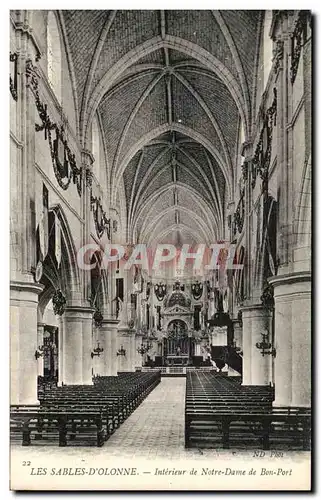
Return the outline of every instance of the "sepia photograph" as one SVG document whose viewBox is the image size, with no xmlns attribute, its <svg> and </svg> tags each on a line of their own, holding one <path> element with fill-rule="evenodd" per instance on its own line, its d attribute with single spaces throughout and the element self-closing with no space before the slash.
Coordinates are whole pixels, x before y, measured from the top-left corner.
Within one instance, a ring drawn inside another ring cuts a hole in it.
<svg viewBox="0 0 321 500">
<path fill-rule="evenodd" d="M 311 10 L 91 10 L 85 10 L 9 10 L 10 132 L 10 318 L 9 322 L 10 378 L 10 491 L 311 491 L 312 315 L 311 311 L 312 221 L 312 37 L 314 18 Z"/>
</svg>

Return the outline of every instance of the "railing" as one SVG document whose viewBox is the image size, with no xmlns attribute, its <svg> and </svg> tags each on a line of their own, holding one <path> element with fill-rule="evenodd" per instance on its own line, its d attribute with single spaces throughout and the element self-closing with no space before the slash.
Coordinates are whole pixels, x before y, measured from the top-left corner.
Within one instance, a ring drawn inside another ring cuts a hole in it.
<svg viewBox="0 0 321 500">
<path fill-rule="evenodd" d="M 216 370 L 216 368 L 212 366 L 205 366 L 201 367 L 188 367 L 186 368 L 187 372 L 195 371 L 195 370 L 199 372 L 206 371 L 211 371 Z"/>
<path fill-rule="evenodd" d="M 139 371 L 146 372 L 152 372 L 161 371 L 162 374 L 169 374 L 186 375 L 187 372 L 197 371 L 200 372 L 204 371 L 206 372 L 215 370 L 215 368 L 211 366 L 199 367 L 200 368 L 190 367 L 174 366 L 171 366 L 167 367 L 145 367 L 139 368 Z M 138 371 L 138 369 L 135 370 Z"/>
<path fill-rule="evenodd" d="M 162 373 L 166 373 L 166 367 L 143 367 L 138 369 L 143 372 L 155 372 L 160 371 Z M 137 369 L 136 370 L 137 372 Z"/>
</svg>

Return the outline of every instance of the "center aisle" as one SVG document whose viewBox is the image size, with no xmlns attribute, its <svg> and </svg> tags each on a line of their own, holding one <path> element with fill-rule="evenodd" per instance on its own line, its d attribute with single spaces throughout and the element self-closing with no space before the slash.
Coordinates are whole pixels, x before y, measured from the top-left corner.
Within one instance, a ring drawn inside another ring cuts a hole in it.
<svg viewBox="0 0 321 500">
<path fill-rule="evenodd" d="M 104 448 L 109 455 L 119 455 L 121 449 L 121 455 L 128 457 L 142 455 L 147 456 L 169 457 L 177 454 L 178 450 L 184 449 L 184 421 L 185 393 L 186 379 L 177 377 L 164 377 L 159 384 L 110 438 L 106 443 Z"/>
</svg>

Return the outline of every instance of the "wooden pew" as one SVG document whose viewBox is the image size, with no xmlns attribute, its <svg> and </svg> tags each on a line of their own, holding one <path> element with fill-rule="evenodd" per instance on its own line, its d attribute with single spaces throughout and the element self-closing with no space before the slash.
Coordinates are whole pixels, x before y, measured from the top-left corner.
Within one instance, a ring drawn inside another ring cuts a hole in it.
<svg viewBox="0 0 321 500">
<path fill-rule="evenodd" d="M 79 435 L 88 433 L 94 428 L 97 446 L 102 446 L 102 444 L 134 410 L 160 381 L 160 371 L 151 373 L 123 373 L 116 377 L 95 377 L 93 386 L 84 386 L 78 385 L 57 387 L 41 382 L 39 394 L 40 406 L 12 405 L 11 410 L 11 422 L 10 426 L 12 434 L 22 433 L 22 445 L 27 446 L 31 441 L 31 435 L 36 439 L 40 439 L 52 432 L 58 432 L 60 446 L 67 445 L 67 432 L 71 441 Z"/>
<path fill-rule="evenodd" d="M 22 433 L 22 446 L 29 446 L 31 443 L 31 434 L 34 433 L 38 434 L 41 433 L 44 425 L 49 423 L 58 431 L 59 437 L 59 446 L 67 446 L 67 432 L 75 433 L 75 425 L 82 429 L 85 427 L 88 429 L 88 423 L 91 423 L 96 429 L 96 444 L 98 447 L 102 446 L 105 440 L 106 432 L 106 428 L 104 430 L 102 413 L 98 410 L 91 410 L 87 408 L 45 408 L 41 408 L 34 406 L 22 406 L 12 405 L 10 413 L 11 431 L 15 425 L 15 430 Z"/>
<path fill-rule="evenodd" d="M 229 447 L 231 442 L 235 445 L 249 441 L 254 441 L 255 445 L 268 449 L 270 444 L 279 445 L 294 446 L 299 442 L 302 449 L 309 449 L 310 442 L 311 415 L 309 409 L 295 408 L 272 408 L 273 390 L 267 386 L 241 386 L 238 381 L 234 382 L 231 378 L 217 376 L 213 373 L 192 372 L 187 374 L 186 385 L 185 418 L 185 447 L 204 445 Z"/>
</svg>

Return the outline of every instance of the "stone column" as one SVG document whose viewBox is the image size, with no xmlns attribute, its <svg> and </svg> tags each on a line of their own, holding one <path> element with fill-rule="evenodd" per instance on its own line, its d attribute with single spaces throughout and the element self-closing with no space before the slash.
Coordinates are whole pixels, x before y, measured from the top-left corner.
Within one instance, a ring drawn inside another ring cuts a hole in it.
<svg viewBox="0 0 321 500">
<path fill-rule="evenodd" d="M 242 336 L 243 344 L 242 342 L 243 360 L 242 365 L 243 369 L 242 378 L 242 385 L 251 385 L 251 358 L 252 354 L 251 341 L 251 331 L 252 325 L 251 310 L 246 308 L 242 308 Z"/>
<path fill-rule="evenodd" d="M 271 354 L 262 355 L 260 349 L 255 345 L 262 342 L 262 333 L 268 334 L 268 338 L 267 342 L 271 342 L 271 312 L 260 304 L 253 304 L 242 308 L 243 334 L 243 385 L 268 385 L 270 381 L 270 376 Z"/>
<path fill-rule="evenodd" d="M 82 385 L 93 385 L 92 374 L 92 368 L 93 364 L 91 354 L 93 347 L 93 317 L 94 309 L 89 307 L 85 308 L 84 307 L 81 309 L 82 319 Z"/>
<path fill-rule="evenodd" d="M 83 246 L 87 245 L 91 241 L 90 234 L 91 206 L 92 178 L 92 167 L 94 162 L 94 158 L 91 152 L 84 148 L 81 152 L 82 176 L 82 195 L 81 202 L 82 200 L 81 212 L 83 223 L 81 227 L 81 241 Z M 90 271 L 84 270 L 80 273 L 81 277 L 81 285 L 83 303 L 89 302 L 91 292 L 90 275 Z"/>
<path fill-rule="evenodd" d="M 91 356 L 92 348 L 92 319 L 93 309 L 86 307 L 67 307 L 64 314 L 64 334 L 63 338 L 64 344 L 63 350 L 64 356 L 63 360 L 64 372 L 64 378 L 63 383 L 66 385 L 75 385 L 77 384 L 92 385 L 92 360 Z"/>
<path fill-rule="evenodd" d="M 296 288 L 295 295 L 291 297 L 293 301 L 292 308 L 292 395 L 291 406 L 295 406 L 310 407 L 311 405 L 311 313 L 311 275 L 307 273 L 304 280 L 296 284 Z"/>
<path fill-rule="evenodd" d="M 118 356 L 118 371 L 132 371 L 132 335 L 127 328 L 118 328 L 118 333 L 117 350 L 122 346 L 126 351 L 126 356 Z"/>
<path fill-rule="evenodd" d="M 63 385 L 69 385 L 82 384 L 82 358 L 83 354 L 82 345 L 82 320 L 78 308 L 66 308 L 64 315 L 64 319 L 63 358 L 64 374 Z"/>
<path fill-rule="evenodd" d="M 45 324 L 38 321 L 37 326 L 37 347 L 39 348 L 44 345 L 44 337 L 43 339 L 44 332 L 44 328 Z M 38 369 L 38 376 L 44 376 L 44 355 L 40 357 L 39 357 L 37 361 Z"/>
<path fill-rule="evenodd" d="M 251 385 L 268 385 L 270 381 L 270 367 L 272 360 L 272 354 L 266 354 L 263 356 L 260 349 L 256 347 L 257 342 L 259 345 L 262 341 L 262 333 L 267 334 L 267 342 L 271 343 L 272 332 L 271 327 L 271 312 L 261 305 L 253 307 L 251 314 L 251 347 L 252 351 L 251 358 Z M 266 350 L 271 351 L 271 348 Z"/>
<path fill-rule="evenodd" d="M 96 375 L 103 375 L 104 373 L 104 354 L 102 353 L 101 352 L 100 356 L 94 356 L 92 362 L 93 370 L 93 374 Z M 97 347 L 99 341 L 99 344 L 100 348 L 104 348 L 104 339 L 101 331 L 101 327 L 98 327 L 94 326 L 93 329 L 93 349 Z"/>
<path fill-rule="evenodd" d="M 117 345 L 117 326 L 119 321 L 115 319 L 108 319 L 104 320 L 100 328 L 100 332 L 101 346 L 104 350 L 100 357 L 102 361 L 101 370 L 101 375 L 108 376 L 117 376 L 117 351 L 119 347 Z"/>
<path fill-rule="evenodd" d="M 63 385 L 64 377 L 64 321 L 63 317 L 59 317 L 58 344 L 58 386 L 62 386 Z"/>
<path fill-rule="evenodd" d="M 138 354 L 136 350 L 136 342 L 135 333 L 134 331 L 130 331 L 129 334 L 129 344 L 131 352 L 131 355 L 129 364 L 128 366 L 130 372 L 135 371 L 135 368 Z"/>
<path fill-rule="evenodd" d="M 134 371 L 136 367 L 142 367 L 144 362 L 145 362 L 146 356 L 147 355 L 142 356 L 137 350 L 141 345 L 143 342 L 143 336 L 138 333 L 135 334 L 134 360 L 133 369 Z"/>
<path fill-rule="evenodd" d="M 285 273 L 289 271 L 289 262 L 291 259 L 291 244 L 293 232 L 292 223 L 292 196 L 293 188 L 292 171 L 293 167 L 292 150 L 292 126 L 291 122 L 292 94 L 292 86 L 289 81 L 289 72 L 288 68 L 290 59 L 291 49 L 291 40 L 288 29 L 288 21 L 287 16 L 281 16 L 276 24 L 275 22 L 273 37 L 275 41 L 274 46 L 275 87 L 277 92 L 277 104 L 276 127 L 272 134 L 276 134 L 278 189 L 279 187 L 278 204 L 278 216 L 277 243 L 279 263 L 279 272 L 282 267 Z"/>
<path fill-rule="evenodd" d="M 195 341 L 195 356 L 199 356 L 203 355 L 201 353 L 201 342 L 202 341 L 199 340 Z"/>
<path fill-rule="evenodd" d="M 37 386 L 38 366 L 35 353 L 38 346 L 37 329 L 37 317 L 38 297 L 43 289 L 42 285 L 34 283 L 11 281 L 10 286 L 10 357 L 11 365 L 10 376 L 11 404 L 39 404 L 37 393 Z"/>
<path fill-rule="evenodd" d="M 310 390 L 311 378 L 311 346 L 310 342 L 311 328 L 310 304 L 311 298 L 311 274 L 307 272 L 299 272 L 286 275 L 280 275 L 269 280 L 274 288 L 275 312 L 275 345 L 276 349 L 275 368 L 275 397 L 274 406 L 309 406 L 311 401 L 311 394 Z"/>
</svg>

